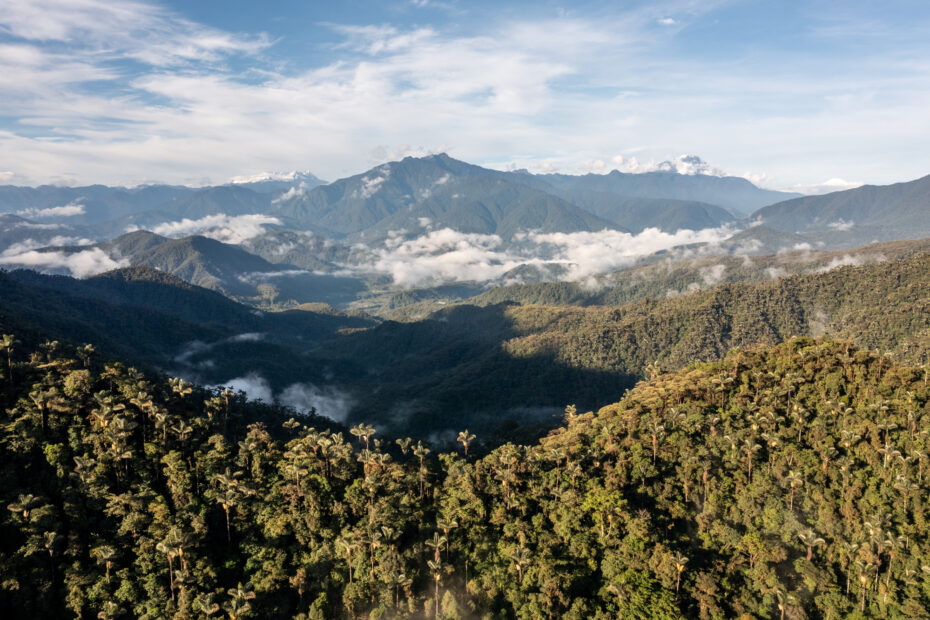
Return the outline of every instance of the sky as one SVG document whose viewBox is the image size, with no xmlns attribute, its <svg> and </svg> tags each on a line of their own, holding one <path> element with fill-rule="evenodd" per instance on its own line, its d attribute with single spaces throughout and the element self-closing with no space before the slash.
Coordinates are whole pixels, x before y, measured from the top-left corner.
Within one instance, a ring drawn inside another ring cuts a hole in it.
<svg viewBox="0 0 930 620">
<path fill-rule="evenodd" d="M 495 168 L 568 173 L 647 170 L 688 153 L 703 158 L 700 171 L 746 177 L 764 187 L 812 192 L 864 183 L 886 184 L 930 175 L 930 3 L 923 0 L 878 2 L 671 0 L 647 2 L 397 0 L 332 2 L 228 0 L 157 2 L 105 0 L 0 0 L 0 184 L 214 184 L 267 171 L 307 170 L 328 181 L 361 172 L 384 161 L 444 151 L 459 159 Z"/>
</svg>

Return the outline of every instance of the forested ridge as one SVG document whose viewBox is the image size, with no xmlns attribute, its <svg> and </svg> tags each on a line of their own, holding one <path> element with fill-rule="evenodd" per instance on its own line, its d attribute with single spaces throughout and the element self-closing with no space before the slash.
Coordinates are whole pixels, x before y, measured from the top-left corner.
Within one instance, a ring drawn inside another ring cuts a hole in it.
<svg viewBox="0 0 930 620">
<path fill-rule="evenodd" d="M 51 342 L 32 351 L 5 335 L 0 353 L 3 470 L 0 474 L 0 609 L 8 617 L 439 617 L 604 618 L 625 617 L 921 617 L 930 603 L 930 538 L 927 531 L 928 378 L 926 369 L 904 366 L 843 341 L 795 339 L 781 345 L 732 351 L 724 360 L 661 375 L 657 367 L 619 403 L 585 415 L 567 407 L 564 425 L 533 446 L 504 445 L 489 453 L 475 454 L 481 439 L 462 429 L 456 451 L 380 436 L 372 426 L 359 425 L 346 434 L 319 418 L 291 419 L 284 409 L 246 403 L 241 397 L 142 374 L 119 363 L 98 360 L 91 347 L 74 351 Z"/>
</svg>

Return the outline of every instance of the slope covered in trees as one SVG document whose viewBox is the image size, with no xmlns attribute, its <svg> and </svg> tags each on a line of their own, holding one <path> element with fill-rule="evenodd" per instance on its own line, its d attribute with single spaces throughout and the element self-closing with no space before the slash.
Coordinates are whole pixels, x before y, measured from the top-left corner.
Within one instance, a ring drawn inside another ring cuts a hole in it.
<svg viewBox="0 0 930 620">
<path fill-rule="evenodd" d="M 883 355 L 853 349 L 848 343 L 803 339 L 768 348 L 734 351 L 722 363 L 702 364 L 637 385 L 621 402 L 581 416 L 568 406 L 565 426 L 529 448 L 508 444 L 480 457 L 474 453 L 480 439 L 465 431 L 440 455 L 408 440 L 390 441 L 363 424 L 347 435 L 324 429 L 320 419 L 284 420 L 288 412 L 247 404 L 238 398 L 147 377 L 125 366 L 72 355 L 50 343 L 33 352 L 4 337 L 0 399 L 3 470 L 0 476 L 0 607 L 6 616 L 79 617 L 530 618 L 921 617 L 930 603 L 930 539 L 927 527 L 927 370 L 896 365 Z"/>
<path fill-rule="evenodd" d="M 614 400 L 641 378 L 650 363 L 671 371 L 694 361 L 719 359 L 732 347 L 780 342 L 793 336 L 830 334 L 888 352 L 902 360 L 924 363 L 930 344 L 930 256 L 920 253 L 904 259 L 782 278 L 760 284 L 730 283 L 670 299 L 642 300 L 622 306 L 580 307 L 500 304 L 484 307 L 454 306 L 415 323 L 373 322 L 364 318 L 299 311 L 253 314 L 253 310 L 189 285 L 135 281 L 108 276 L 81 281 L 19 272 L 0 274 L 0 282 L 10 282 L 0 305 L 0 331 L 20 331 L 36 343 L 45 338 L 95 343 L 108 353 L 169 370 L 211 385 L 256 373 L 278 394 L 297 382 L 336 389 L 348 404 L 348 421 L 379 424 L 390 431 L 423 439 L 465 427 L 488 436 L 507 437 L 507 430 L 526 426 L 532 434 L 552 427 L 565 402 L 576 402 L 581 408 L 595 408 Z M 531 437 L 519 431 L 510 437 Z"/>
</svg>

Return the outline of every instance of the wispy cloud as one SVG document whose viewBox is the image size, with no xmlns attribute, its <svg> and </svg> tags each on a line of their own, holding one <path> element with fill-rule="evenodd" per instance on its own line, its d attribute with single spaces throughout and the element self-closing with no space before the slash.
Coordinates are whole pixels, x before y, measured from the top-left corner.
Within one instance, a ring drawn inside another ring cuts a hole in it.
<svg viewBox="0 0 930 620">
<path fill-rule="evenodd" d="M 30 208 L 17 211 L 17 215 L 33 218 L 58 217 L 70 217 L 85 214 L 85 206 L 79 202 L 72 202 L 62 206 L 45 208 L 41 209 L 37 208 Z"/>
<path fill-rule="evenodd" d="M 313 65 L 299 62 L 263 33 L 236 33 L 195 22 L 160 6 L 139 1 L 67 0 L 7 0 L 0 15 L 0 115 L 14 121 L 0 124 L 0 169 L 13 178 L 130 183 L 155 180 L 190 183 L 226 179 L 242 170 L 308 168 L 331 179 L 363 170 L 373 152 L 396 154 L 412 144 L 452 150 L 456 156 L 482 163 L 578 172 L 598 161 L 609 169 L 618 155 L 626 162 L 662 162 L 676 152 L 698 152 L 721 169 L 765 171 L 770 185 L 812 184 L 830 176 L 894 180 L 925 173 L 926 162 L 901 153 L 918 153 L 930 135 L 930 94 L 921 38 L 908 38 L 916 47 L 907 55 L 889 37 L 874 39 L 868 54 L 851 54 L 842 38 L 820 29 L 822 15 L 797 39 L 811 42 L 810 50 L 762 46 L 715 55 L 687 36 L 695 21 L 717 29 L 728 3 L 667 0 L 590 13 L 581 9 L 555 16 L 547 7 L 460 27 L 442 22 L 313 26 L 327 29 Z M 912 19 L 899 28 L 923 34 L 922 20 Z M 414 11 L 431 19 L 440 13 Z"/>
</svg>

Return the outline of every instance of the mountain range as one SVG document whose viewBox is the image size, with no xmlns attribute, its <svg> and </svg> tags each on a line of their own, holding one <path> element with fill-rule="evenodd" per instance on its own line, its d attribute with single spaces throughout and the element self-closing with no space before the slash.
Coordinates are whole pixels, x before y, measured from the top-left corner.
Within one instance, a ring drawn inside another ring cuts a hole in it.
<svg viewBox="0 0 930 620">
<path fill-rule="evenodd" d="M 438 304 L 460 301 L 496 286 L 556 282 L 615 271 L 645 262 L 674 260 L 678 256 L 761 255 L 792 251 L 844 249 L 879 240 L 930 236 L 930 177 L 884 187 L 869 186 L 809 198 L 761 189 L 744 179 L 668 172 L 569 175 L 490 170 L 441 154 L 386 163 L 361 174 L 326 184 L 309 173 L 260 175 L 221 186 L 198 188 L 155 186 L 128 188 L 0 187 L 0 243 L 0 265 L 33 267 L 48 272 L 84 276 L 125 265 L 153 267 L 242 301 L 270 309 L 319 302 L 397 316 L 400 307 L 412 304 L 414 315 Z M 713 231 L 705 236 L 680 235 L 681 231 Z"/>
</svg>

